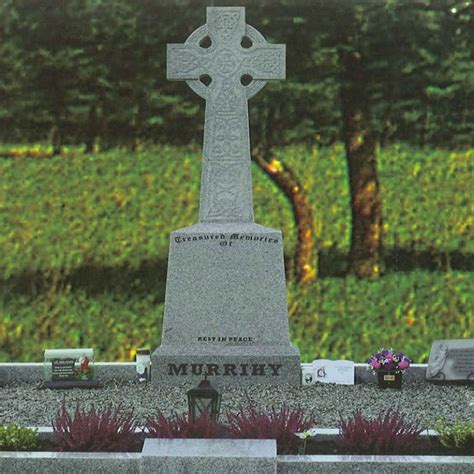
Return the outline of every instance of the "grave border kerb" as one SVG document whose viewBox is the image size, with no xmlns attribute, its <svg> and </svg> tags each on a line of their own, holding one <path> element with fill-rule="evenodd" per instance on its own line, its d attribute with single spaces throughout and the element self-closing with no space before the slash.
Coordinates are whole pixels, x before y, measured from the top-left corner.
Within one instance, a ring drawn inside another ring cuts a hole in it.
<svg viewBox="0 0 474 474">
<path fill-rule="evenodd" d="M 36 363 L 26 362 L 9 362 L 5 363 L 0 363 L 0 384 L 4 377 L 7 383 L 22 382 L 28 382 L 35 383 L 43 380 L 44 376 L 44 364 L 41 362 Z M 95 376 L 98 380 L 106 382 L 109 381 L 126 382 L 133 381 L 136 376 L 136 367 L 134 362 L 95 362 Z M 355 363 L 355 383 L 376 383 L 376 376 L 367 367 L 367 363 Z M 405 381 L 415 380 L 419 382 L 425 381 L 427 364 L 413 364 L 403 375 Z M 151 375 L 153 376 L 153 367 Z"/>
<path fill-rule="evenodd" d="M 434 473 L 449 472 L 448 469 L 456 469 L 456 472 L 472 472 L 474 464 L 474 456 L 454 456 L 379 455 L 275 455 L 275 472 L 283 474 L 296 472 L 300 473 L 325 472 L 346 472 L 345 468 L 358 469 L 377 469 L 377 472 L 400 472 L 408 468 L 428 469 Z M 118 474 L 123 472 L 141 474 L 147 473 L 147 463 L 150 459 L 150 454 L 144 455 L 143 451 L 139 453 L 88 453 L 68 452 L 64 453 L 54 452 L 0 452 L 0 472 L 7 474 L 19 472 L 36 472 L 40 469 L 48 468 L 48 473 L 62 472 L 66 469 L 85 470 L 96 470 L 100 468 L 100 472 Z M 326 437 L 332 437 L 337 430 L 331 429 L 319 429 L 319 436 Z M 51 430 L 47 428 L 41 428 L 40 436 L 44 438 L 51 436 Z M 166 472 L 166 460 L 157 456 L 151 464 L 164 461 L 162 472 Z M 250 440 L 234 440 L 234 448 L 238 450 L 239 441 L 247 442 Z M 191 444 L 194 440 L 180 440 Z M 275 443 L 276 454 L 276 440 L 266 440 Z M 428 435 L 434 435 L 432 430 Z M 397 467 L 401 471 L 394 471 Z"/>
</svg>

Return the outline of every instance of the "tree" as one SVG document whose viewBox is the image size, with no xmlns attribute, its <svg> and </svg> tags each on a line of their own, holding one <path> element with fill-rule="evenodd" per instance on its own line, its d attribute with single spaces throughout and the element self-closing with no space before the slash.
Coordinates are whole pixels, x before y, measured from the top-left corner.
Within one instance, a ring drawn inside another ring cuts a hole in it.
<svg viewBox="0 0 474 474">
<path fill-rule="evenodd" d="M 26 120 L 35 131 L 36 139 L 49 134 L 55 155 L 58 154 L 67 136 L 74 136 L 77 129 L 76 124 L 82 122 L 74 108 L 80 95 L 78 78 L 80 74 L 84 57 L 83 53 L 82 38 L 87 37 L 86 25 L 81 18 L 82 0 L 74 0 L 69 2 L 41 1 L 29 1 L 21 0 L 14 3 L 17 13 L 15 37 L 22 51 L 22 64 L 25 69 L 22 96 L 27 105 L 24 110 Z"/>
<path fill-rule="evenodd" d="M 341 60 L 343 72 L 343 84 L 341 88 L 341 99 L 344 125 L 343 130 L 343 136 L 349 173 L 349 185 L 350 189 L 352 222 L 351 241 L 349 255 L 349 272 L 353 273 L 360 277 L 378 277 L 381 271 L 383 242 L 382 235 L 382 205 L 376 158 L 376 141 L 371 125 L 370 113 L 368 107 L 368 99 L 365 87 L 366 81 L 366 71 L 363 58 L 357 48 L 341 51 Z"/>
<path fill-rule="evenodd" d="M 382 232 L 382 205 L 376 159 L 376 141 L 370 107 L 370 77 L 368 73 L 369 58 L 367 52 L 370 39 L 367 33 L 368 16 L 366 9 L 370 9 L 372 5 L 365 7 L 354 2 L 336 3 L 329 17 L 334 25 L 326 39 L 325 46 L 336 50 L 338 55 L 338 69 L 341 113 L 342 117 L 342 136 L 345 146 L 350 188 L 352 222 L 348 272 L 363 278 L 379 276 L 383 265 L 382 254 L 383 245 Z"/>
<path fill-rule="evenodd" d="M 0 3 L 0 119 L 0 138 L 7 142 L 21 141 L 29 138 L 31 131 L 31 127 L 28 116 L 30 101 L 26 93 L 28 77 L 25 56 L 25 52 L 18 32 L 19 14 L 17 8 L 17 3 L 12 0 L 6 0 Z"/>
<path fill-rule="evenodd" d="M 277 186 L 289 201 L 293 213 L 296 230 L 296 244 L 292 266 L 292 272 L 299 284 L 306 284 L 316 279 L 318 265 L 314 226 L 314 216 L 303 181 L 287 163 L 276 157 L 273 149 L 293 143 L 306 143 L 312 146 L 316 135 L 315 116 L 301 120 L 301 110 L 312 106 L 319 96 L 315 93 L 323 88 L 319 83 L 302 85 L 303 76 L 311 74 L 311 69 L 301 56 L 312 54 L 307 49 L 303 54 L 295 55 L 301 60 L 293 64 L 292 59 L 296 57 L 288 54 L 288 77 L 286 81 L 266 88 L 263 94 L 254 100 L 250 108 L 253 143 L 252 158 L 259 167 Z M 300 9 L 288 2 L 282 1 L 279 10 L 275 11 L 275 4 L 261 7 L 257 11 L 254 6 L 251 11 L 265 27 L 265 35 L 269 41 L 290 44 L 295 41 L 305 41 L 308 31 L 301 27 L 308 18 L 302 17 Z M 247 22 L 252 23 L 251 15 Z M 288 128 L 288 123 L 292 123 L 292 127 Z M 313 110 L 320 110 L 317 105 Z M 296 30 L 294 25 L 300 25 Z"/>
</svg>

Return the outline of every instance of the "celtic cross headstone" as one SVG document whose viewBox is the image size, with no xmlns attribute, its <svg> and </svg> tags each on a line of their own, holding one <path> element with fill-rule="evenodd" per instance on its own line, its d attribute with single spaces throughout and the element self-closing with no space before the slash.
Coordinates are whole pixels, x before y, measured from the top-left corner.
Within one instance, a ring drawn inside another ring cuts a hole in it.
<svg viewBox="0 0 474 474">
<path fill-rule="evenodd" d="M 252 189 L 250 167 L 250 150 L 248 108 L 247 101 L 265 86 L 267 79 L 285 79 L 285 46 L 268 44 L 259 32 L 245 23 L 245 8 L 207 8 L 207 23 L 191 34 L 184 44 L 168 44 L 167 78 L 171 80 L 185 80 L 192 90 L 206 100 L 202 178 L 201 183 L 200 222 L 253 222 Z"/>
<path fill-rule="evenodd" d="M 285 78 L 285 46 L 268 44 L 258 31 L 245 23 L 245 7 L 207 7 L 207 23 L 194 31 L 183 44 L 169 44 L 167 54 L 167 75 L 169 80 L 183 80 L 206 101 L 199 223 L 173 232 L 171 236 L 161 345 L 152 356 L 154 383 L 181 383 L 186 380 L 200 381 L 206 375 L 214 384 L 285 383 L 300 383 L 299 350 L 290 343 L 281 232 L 254 223 L 253 211 L 248 106 L 248 100 L 265 86 L 267 80 Z"/>
</svg>

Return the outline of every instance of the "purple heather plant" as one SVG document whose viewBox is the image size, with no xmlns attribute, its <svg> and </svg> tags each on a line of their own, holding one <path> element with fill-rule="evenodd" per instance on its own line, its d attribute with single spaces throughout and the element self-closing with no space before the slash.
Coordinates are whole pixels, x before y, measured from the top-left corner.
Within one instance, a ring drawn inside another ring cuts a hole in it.
<svg viewBox="0 0 474 474">
<path fill-rule="evenodd" d="M 343 451 L 352 454 L 376 454 L 407 453 L 413 451 L 416 446 L 417 438 L 424 429 L 416 422 L 407 422 L 402 414 L 396 411 L 390 409 L 380 414 L 376 419 L 366 419 L 359 410 L 352 413 L 352 417 L 346 420 L 340 419 L 339 426 L 339 435 L 337 441 L 338 447 Z"/>
<path fill-rule="evenodd" d="M 151 438 L 216 438 L 225 436 L 225 431 L 223 427 L 212 419 L 205 413 L 194 421 L 188 415 L 180 416 L 175 412 L 171 417 L 167 418 L 159 409 L 155 415 L 146 419 L 145 428 L 148 432 L 147 436 Z"/>
<path fill-rule="evenodd" d="M 134 433 L 137 426 L 136 421 L 132 412 L 125 412 L 119 407 L 114 409 L 110 406 L 101 411 L 92 408 L 87 412 L 83 411 L 77 403 L 74 415 L 70 415 L 64 403 L 58 412 L 56 418 L 52 423 L 53 431 L 53 439 L 59 451 L 86 451 L 95 452 L 99 451 L 116 452 L 126 452 L 136 447 L 141 441 L 140 436 Z"/>
<path fill-rule="evenodd" d="M 315 425 L 315 420 L 311 417 L 305 418 L 301 409 L 297 408 L 292 410 L 283 404 L 278 412 L 273 407 L 270 415 L 263 411 L 259 411 L 251 403 L 245 411 L 241 407 L 239 413 L 228 413 L 227 416 L 231 438 L 248 439 L 275 439 L 277 443 L 277 452 L 280 454 L 297 454 L 301 443 L 300 439 L 294 433 L 304 432 Z"/>
<path fill-rule="evenodd" d="M 375 371 L 383 369 L 390 370 L 394 370 L 398 372 L 402 372 L 408 368 L 411 362 L 411 360 L 402 352 L 395 353 L 392 349 L 381 349 L 380 351 L 374 354 L 369 358 L 367 362 L 371 368 Z"/>
</svg>

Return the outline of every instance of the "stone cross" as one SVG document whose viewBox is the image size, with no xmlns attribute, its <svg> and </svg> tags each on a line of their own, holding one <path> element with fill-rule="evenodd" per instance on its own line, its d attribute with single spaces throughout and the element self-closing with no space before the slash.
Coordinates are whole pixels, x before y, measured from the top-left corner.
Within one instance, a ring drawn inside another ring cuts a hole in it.
<svg viewBox="0 0 474 474">
<path fill-rule="evenodd" d="M 171 80 L 185 80 L 191 89 L 206 100 L 200 204 L 200 222 L 253 222 L 253 214 L 248 107 L 247 101 L 264 87 L 268 79 L 285 79 L 285 45 L 269 45 L 259 32 L 245 23 L 245 7 L 207 7 L 207 23 L 194 31 L 183 44 L 169 44 L 167 51 L 167 78 Z"/>
</svg>

